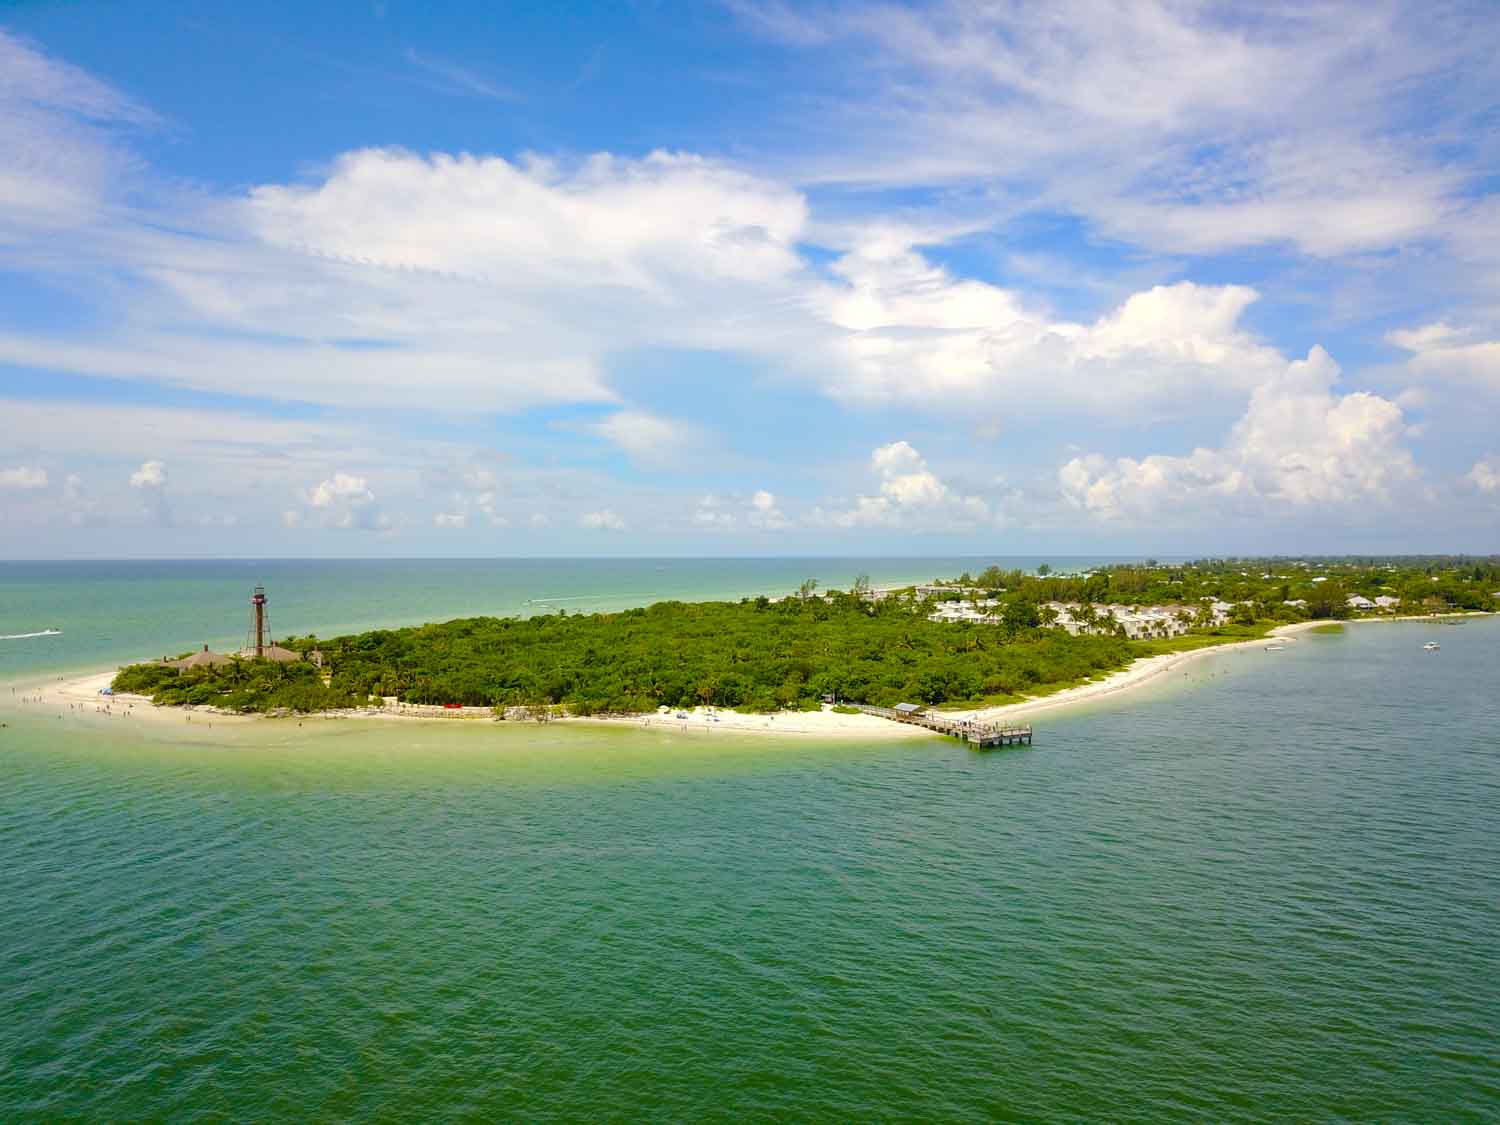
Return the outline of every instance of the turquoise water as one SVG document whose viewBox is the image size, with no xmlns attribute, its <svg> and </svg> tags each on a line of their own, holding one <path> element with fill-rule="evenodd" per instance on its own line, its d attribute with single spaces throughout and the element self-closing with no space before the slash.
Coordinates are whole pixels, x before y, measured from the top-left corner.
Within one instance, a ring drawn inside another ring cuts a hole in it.
<svg viewBox="0 0 1500 1125">
<path fill-rule="evenodd" d="M 1299 641 L 1283 653 L 1221 653 L 1137 695 L 1038 720 L 1035 750 L 978 755 L 943 740 L 854 745 L 483 724 L 265 723 L 206 731 L 55 714 L 0 701 L 0 1119 L 1052 1120 L 1494 1120 L 1500 1117 L 1500 736 L 1500 620 L 1454 626 L 1381 624 Z"/>
</svg>

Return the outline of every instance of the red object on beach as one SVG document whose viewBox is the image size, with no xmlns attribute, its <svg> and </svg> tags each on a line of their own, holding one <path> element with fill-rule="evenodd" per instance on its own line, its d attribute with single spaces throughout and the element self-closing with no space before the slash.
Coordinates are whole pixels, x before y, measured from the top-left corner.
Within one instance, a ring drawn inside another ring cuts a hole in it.
<svg viewBox="0 0 1500 1125">
<path fill-rule="evenodd" d="M 449 703 L 443 705 L 445 709 L 461 709 L 462 705 L 455 703 Z"/>
</svg>

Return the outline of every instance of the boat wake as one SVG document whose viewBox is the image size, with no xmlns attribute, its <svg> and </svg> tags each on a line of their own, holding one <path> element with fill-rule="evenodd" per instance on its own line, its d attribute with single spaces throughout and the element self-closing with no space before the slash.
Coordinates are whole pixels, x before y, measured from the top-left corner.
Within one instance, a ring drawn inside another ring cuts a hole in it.
<svg viewBox="0 0 1500 1125">
<path fill-rule="evenodd" d="M 39 637 L 61 635 L 61 630 L 55 629 L 47 629 L 40 631 L 27 633 L 4 635 L 0 635 L 0 640 L 6 640 L 27 639 Z"/>
</svg>

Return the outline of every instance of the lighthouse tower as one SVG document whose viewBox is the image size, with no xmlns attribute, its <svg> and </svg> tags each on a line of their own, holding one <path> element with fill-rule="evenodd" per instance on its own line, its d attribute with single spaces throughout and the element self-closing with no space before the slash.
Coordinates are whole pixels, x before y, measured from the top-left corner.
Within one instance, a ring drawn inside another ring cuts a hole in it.
<svg viewBox="0 0 1500 1125">
<path fill-rule="evenodd" d="M 263 586 L 257 585 L 254 589 L 251 601 L 254 614 L 254 659 L 264 659 L 265 644 L 266 608 L 267 600 Z"/>
</svg>

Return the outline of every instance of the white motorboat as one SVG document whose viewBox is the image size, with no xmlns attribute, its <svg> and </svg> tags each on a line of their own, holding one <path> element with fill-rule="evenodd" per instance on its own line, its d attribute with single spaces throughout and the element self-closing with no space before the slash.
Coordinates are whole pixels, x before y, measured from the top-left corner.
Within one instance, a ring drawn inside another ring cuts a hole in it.
<svg viewBox="0 0 1500 1125">
<path fill-rule="evenodd" d="M 1440 649 L 1440 645 L 1436 642 L 1430 641 L 1423 645 L 1424 650 L 1431 652 L 1432 651 L 1437 651 Z"/>
</svg>

